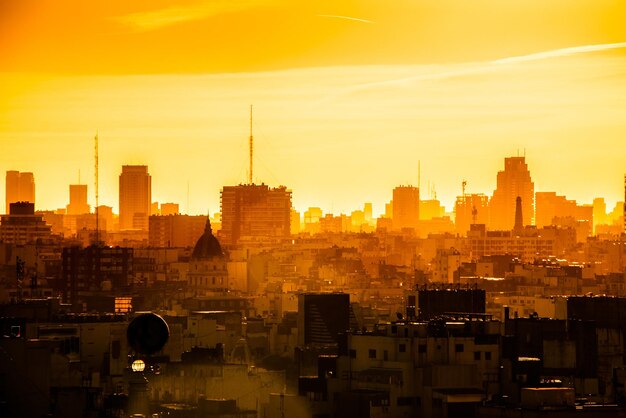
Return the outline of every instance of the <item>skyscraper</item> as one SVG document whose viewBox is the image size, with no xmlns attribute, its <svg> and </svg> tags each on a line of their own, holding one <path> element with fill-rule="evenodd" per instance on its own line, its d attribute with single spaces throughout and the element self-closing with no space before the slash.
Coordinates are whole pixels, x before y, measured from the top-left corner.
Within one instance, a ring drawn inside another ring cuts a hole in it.
<svg viewBox="0 0 626 418">
<path fill-rule="evenodd" d="M 90 207 L 87 202 L 88 192 L 88 186 L 85 184 L 70 184 L 69 187 L 70 201 L 66 209 L 68 215 L 76 215 L 85 214 L 90 212 Z"/>
<path fill-rule="evenodd" d="M 491 229 L 500 230 L 509 230 L 513 229 L 515 221 L 516 198 L 520 196 L 522 203 L 522 211 L 526 224 L 534 224 L 534 186 L 524 157 L 510 157 L 505 159 L 505 170 L 497 173 L 497 186 L 490 203 L 490 225 Z"/>
<path fill-rule="evenodd" d="M 6 209 L 6 214 L 10 214 L 10 204 L 17 202 L 26 202 L 35 203 L 35 186 L 33 172 L 6 171 L 6 187 L 5 191 Z"/>
<path fill-rule="evenodd" d="M 284 187 L 270 188 L 266 185 L 245 184 L 247 185 L 229 186 L 223 187 L 221 194 L 221 204 L 222 226 L 220 233 L 221 241 L 228 244 L 236 244 L 241 237 L 268 238 L 275 238 L 288 237 L 290 233 L 291 203 L 291 191 Z"/>
<path fill-rule="evenodd" d="M 148 166 L 124 165 L 119 180 L 119 218 L 120 230 L 139 229 L 148 229 L 148 218 L 150 214 L 151 204 L 151 177 L 148 172 Z"/>
<path fill-rule="evenodd" d="M 400 186 L 393 189 L 393 209 L 392 224 L 394 230 L 401 230 L 405 228 L 408 228 L 416 230 L 419 223 L 419 188 L 411 186 Z"/>
</svg>

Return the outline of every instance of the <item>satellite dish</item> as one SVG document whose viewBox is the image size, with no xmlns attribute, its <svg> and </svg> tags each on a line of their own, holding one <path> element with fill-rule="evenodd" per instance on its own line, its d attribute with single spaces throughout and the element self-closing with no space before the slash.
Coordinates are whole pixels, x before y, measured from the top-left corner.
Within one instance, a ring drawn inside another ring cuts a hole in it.
<svg viewBox="0 0 626 418">
<path fill-rule="evenodd" d="M 138 354 L 151 355 L 161 350 L 168 340 L 170 334 L 168 325 L 162 317 L 153 313 L 145 313 L 139 315 L 132 320 L 127 329 L 127 338 L 129 346 L 133 348 Z"/>
</svg>

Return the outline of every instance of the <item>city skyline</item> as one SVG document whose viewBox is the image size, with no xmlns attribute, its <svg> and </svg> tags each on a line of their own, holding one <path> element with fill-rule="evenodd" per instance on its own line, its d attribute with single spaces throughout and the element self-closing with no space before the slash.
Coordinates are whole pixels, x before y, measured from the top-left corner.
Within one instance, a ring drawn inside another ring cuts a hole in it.
<svg viewBox="0 0 626 418">
<path fill-rule="evenodd" d="M 0 101 L 0 169 L 36 172 L 38 206 L 51 209 L 64 206 L 67 184 L 74 183 L 79 170 L 90 187 L 93 183 L 92 137 L 100 132 L 100 194 L 103 202 L 115 206 L 116 178 L 120 165 L 149 165 L 155 186 L 154 200 L 179 202 L 183 211 L 193 213 L 216 212 L 221 186 L 243 183 L 247 178 L 248 106 L 254 104 L 255 182 L 291 188 L 296 209 L 319 206 L 328 212 L 348 212 L 364 201 L 379 202 L 373 210 L 380 214 L 393 186 L 417 183 L 417 160 L 421 161 L 422 196 L 429 196 L 427 184 L 434 184 L 438 197 L 450 211 L 465 179 L 468 192 L 492 193 L 502 157 L 526 154 L 538 191 L 553 191 L 586 204 L 601 195 L 609 206 L 622 199 L 619 179 L 624 174 L 626 122 L 626 30 L 622 24 L 626 6 L 609 1 L 583 1 L 572 4 L 532 2 L 399 2 L 383 7 L 374 2 L 319 2 L 310 6 L 281 1 L 254 1 L 238 3 L 187 1 L 129 5 L 118 0 L 90 10 L 74 2 L 43 2 L 36 8 L 27 2 L 6 6 L 2 28 L 4 53 L 0 58 L 0 85 L 5 93 Z M 260 22 L 273 23 L 271 32 Z"/>
<path fill-rule="evenodd" d="M 292 206 L 296 211 L 300 212 L 301 220 L 306 210 L 313 208 L 320 208 L 324 214 L 332 214 L 336 215 L 343 214 L 349 214 L 365 203 L 374 206 L 373 215 L 377 217 L 386 215 L 386 206 L 393 197 L 395 189 L 402 188 L 414 188 L 418 189 L 420 194 L 419 201 L 425 201 L 438 200 L 447 213 L 445 214 L 454 213 L 456 209 L 454 204 L 448 205 L 447 203 L 452 199 L 456 199 L 458 205 L 458 200 L 464 196 L 470 197 L 471 196 L 481 195 L 486 197 L 490 201 L 497 189 L 497 185 L 494 185 L 493 191 L 483 190 L 476 190 L 466 191 L 467 183 L 461 185 L 461 192 L 452 198 L 447 196 L 443 197 L 436 193 L 435 184 L 428 183 L 424 190 L 424 185 L 420 188 L 417 183 L 407 183 L 397 184 L 387 191 L 388 196 L 379 201 L 369 201 L 354 202 L 353 206 L 349 206 L 346 210 L 336 211 L 322 207 L 313 201 L 310 206 L 303 207 L 299 207 L 294 204 Z M 165 198 L 162 200 L 151 199 L 153 204 L 163 204 L 167 207 L 171 206 L 179 208 L 178 213 L 184 214 L 195 215 L 210 214 L 220 212 L 220 201 L 219 197 L 215 210 L 206 209 L 197 213 L 187 212 L 186 202 L 174 202 L 166 196 L 160 195 Z M 96 207 L 91 203 L 94 199 L 92 188 L 94 186 L 83 182 L 83 183 L 65 185 L 65 187 L 70 187 L 70 193 L 72 189 L 80 187 L 82 194 L 87 193 L 87 207 Z M 614 201 L 607 200 L 605 196 L 597 195 L 589 201 L 580 201 L 573 199 L 577 204 L 591 206 L 594 199 L 604 199 L 606 208 L 609 212 L 615 208 L 619 203 L 623 203 L 623 199 Z M 100 205 L 108 205 L 113 208 L 113 212 L 119 214 L 119 204 L 121 193 L 118 186 L 117 195 L 117 199 L 111 200 L 100 201 Z M 71 193 L 70 198 L 64 197 L 61 199 L 66 199 L 64 204 L 58 207 L 41 207 L 41 204 L 37 200 L 36 210 L 63 210 L 71 201 Z M 218 197 L 224 187 L 250 184 L 245 181 L 241 181 L 235 184 L 223 184 L 217 192 Z M 526 160 L 525 156 L 512 156 L 504 157 L 505 165 L 508 160 Z M 125 167 L 143 167 L 147 170 L 151 167 L 143 165 L 123 165 L 120 173 L 124 174 Z M 560 191 L 548 190 L 534 190 L 538 193 L 553 193 L 560 194 Z M 534 214 L 534 209 L 531 213 L 531 219 L 524 218 L 525 224 L 534 224 L 533 218 Z M 273 187 L 274 185 L 263 182 L 254 182 L 253 184 Z M 502 170 L 493 173 L 495 178 L 501 175 Z M 286 187 L 294 195 L 294 190 L 280 183 L 280 187 Z M 621 196 L 623 189 L 620 189 L 616 194 Z M 7 177 L 9 172 L 16 172 L 12 170 L 7 170 Z M 563 199 L 572 197 L 569 196 L 563 196 Z M 9 203 L 5 198 L 7 208 Z M 419 182 L 419 172 L 417 181 Z M 534 200 L 534 191 L 532 194 Z M 26 173 L 29 174 L 37 174 L 35 173 Z M 37 182 L 35 176 L 35 184 Z"/>
</svg>

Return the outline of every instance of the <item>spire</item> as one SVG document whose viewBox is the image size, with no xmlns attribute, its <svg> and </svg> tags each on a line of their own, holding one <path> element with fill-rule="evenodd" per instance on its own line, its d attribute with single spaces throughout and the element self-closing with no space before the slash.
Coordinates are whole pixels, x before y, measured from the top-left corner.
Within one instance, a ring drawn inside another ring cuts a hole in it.
<svg viewBox="0 0 626 418">
<path fill-rule="evenodd" d="M 519 231 L 523 230 L 523 223 L 522 204 L 522 200 L 520 196 L 519 195 L 516 199 L 515 219 L 514 230 L 515 231 Z"/>
<path fill-rule="evenodd" d="M 205 233 L 212 234 L 212 229 L 210 221 L 210 218 L 211 217 L 207 216 L 207 220 L 205 226 Z"/>
</svg>

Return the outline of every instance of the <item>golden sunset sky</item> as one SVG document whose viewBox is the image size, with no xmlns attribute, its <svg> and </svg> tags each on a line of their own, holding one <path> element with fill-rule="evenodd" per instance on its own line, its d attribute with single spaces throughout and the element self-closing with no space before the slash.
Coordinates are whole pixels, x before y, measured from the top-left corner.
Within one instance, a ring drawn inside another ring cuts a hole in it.
<svg viewBox="0 0 626 418">
<path fill-rule="evenodd" d="M 93 135 L 100 132 L 100 202 L 117 208 L 119 173 L 123 164 L 148 164 L 154 202 L 178 202 L 185 212 L 189 182 L 189 213 L 218 212 L 220 187 L 246 181 L 249 104 L 254 104 L 255 182 L 289 186 L 298 211 L 314 205 L 338 214 L 360 208 L 365 201 L 373 202 L 376 214 L 382 212 L 394 185 L 417 184 L 417 160 L 421 161 L 421 195 L 428 198 L 427 183 L 435 184 L 437 196 L 450 210 L 465 178 L 468 192 L 492 194 L 504 157 L 525 152 L 536 191 L 554 191 L 587 204 L 596 196 L 605 197 L 610 207 L 623 198 L 623 179 L 626 163 L 626 2 L 617 0 L 492 0 L 304 1 L 282 0 L 164 1 L 0 0 L 0 169 L 35 172 L 37 209 L 55 209 L 68 204 L 68 184 L 77 182 L 79 169 L 93 199 Z"/>
</svg>

